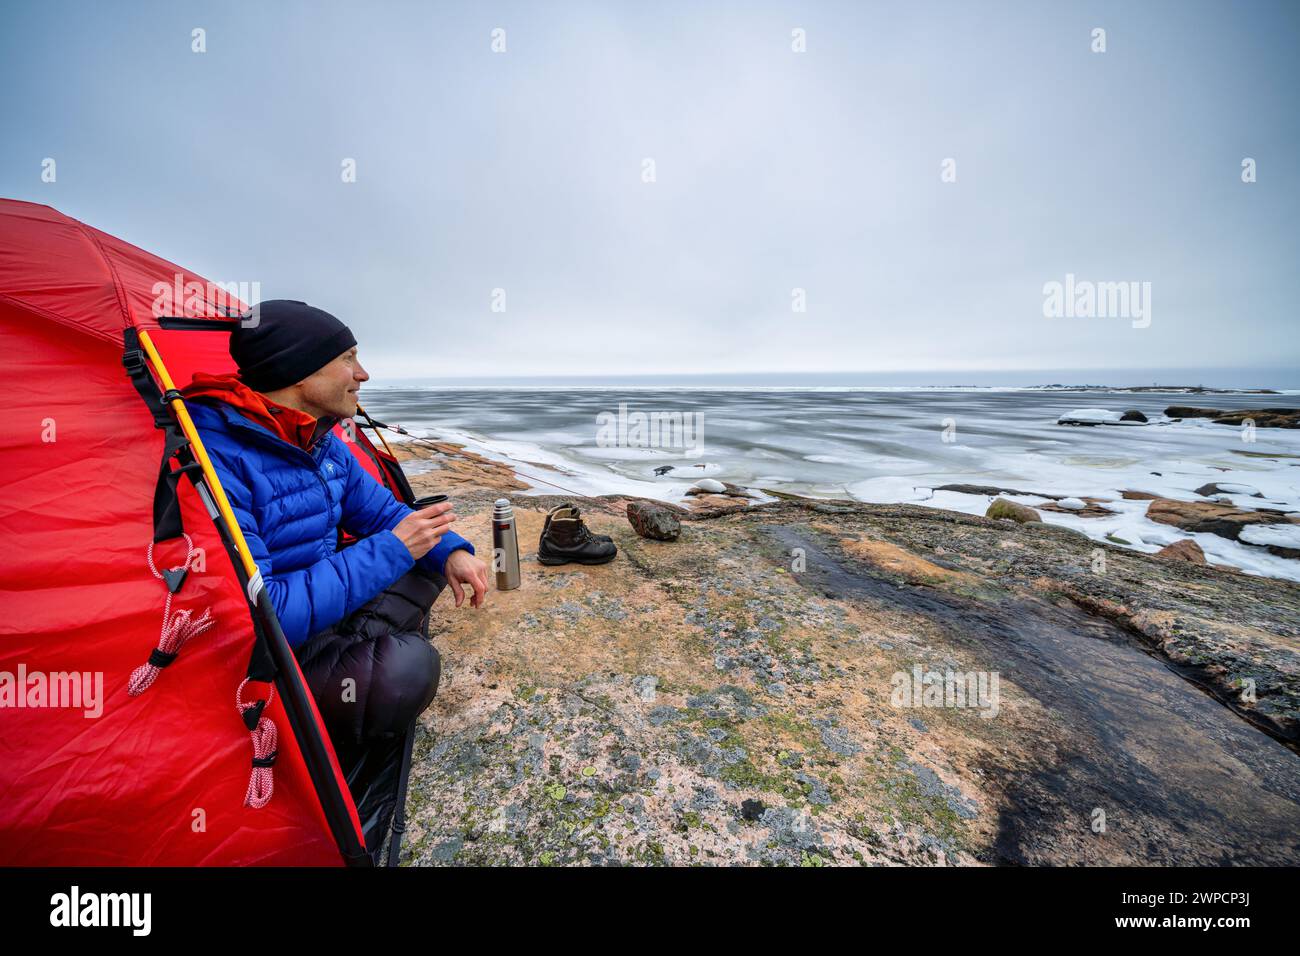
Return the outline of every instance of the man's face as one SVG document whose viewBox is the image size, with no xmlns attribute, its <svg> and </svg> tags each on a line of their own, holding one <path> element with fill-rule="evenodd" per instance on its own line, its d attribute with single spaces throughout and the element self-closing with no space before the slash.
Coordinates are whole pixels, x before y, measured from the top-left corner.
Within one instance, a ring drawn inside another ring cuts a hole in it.
<svg viewBox="0 0 1300 956">
<path fill-rule="evenodd" d="M 318 418 L 328 414 L 341 418 L 349 418 L 355 415 L 357 407 L 357 396 L 360 386 L 370 378 L 357 359 L 357 347 L 342 354 L 300 383 L 300 394 L 304 403 L 312 407 L 308 410 Z"/>
</svg>

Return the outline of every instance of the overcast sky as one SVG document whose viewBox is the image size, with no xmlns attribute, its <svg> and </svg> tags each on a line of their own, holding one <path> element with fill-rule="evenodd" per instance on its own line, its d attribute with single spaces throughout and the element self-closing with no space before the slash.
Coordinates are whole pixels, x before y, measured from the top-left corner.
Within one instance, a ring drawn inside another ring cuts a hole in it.
<svg viewBox="0 0 1300 956">
<path fill-rule="evenodd" d="M 6 3 L 0 10 L 0 195 L 43 202 L 218 281 L 259 282 L 263 298 L 304 298 L 350 323 L 373 375 L 385 377 L 936 369 L 945 370 L 1300 366 L 1300 161 L 1300 4 L 1292 3 L 583 3 Z M 1077 280 L 1150 282 L 1149 326 L 1121 318 L 1045 318 L 1043 285 Z M 56 159 L 57 181 L 41 182 L 43 159 Z M 1242 183 L 1244 158 L 1256 160 L 1257 182 Z M 205 30 L 206 53 L 192 51 L 194 28 Z M 343 160 L 356 160 L 356 182 L 343 182 Z M 806 312 L 792 310 L 793 289 L 805 289 Z M 1095 27 L 1105 29 L 1105 52 L 1093 52 Z M 504 29 L 505 52 L 492 51 L 494 29 Z M 493 312 L 494 289 L 504 290 L 505 312 Z M 956 182 L 941 177 L 947 158 L 955 160 Z M 791 49 L 802 29 L 807 52 Z"/>
</svg>

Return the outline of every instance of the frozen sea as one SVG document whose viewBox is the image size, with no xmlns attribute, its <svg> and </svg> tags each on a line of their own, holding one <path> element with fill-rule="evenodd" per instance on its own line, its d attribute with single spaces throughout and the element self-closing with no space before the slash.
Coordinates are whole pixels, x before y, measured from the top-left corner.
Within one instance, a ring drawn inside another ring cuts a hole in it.
<svg viewBox="0 0 1300 956">
<path fill-rule="evenodd" d="M 995 388 L 823 387 L 457 387 L 367 388 L 361 401 L 371 415 L 421 435 L 463 443 L 475 451 L 512 464 L 535 493 L 627 493 L 677 502 L 701 476 L 817 497 L 849 497 L 868 502 L 909 502 L 983 515 L 992 497 L 933 490 L 940 485 L 956 483 L 995 485 L 1045 494 L 1109 498 L 1110 517 L 1090 518 L 1042 512 L 1044 521 L 1071 526 L 1099 540 L 1114 534 L 1149 553 L 1181 538 L 1194 537 L 1210 560 L 1257 574 L 1300 580 L 1300 561 L 1275 556 L 1264 549 L 1206 534 L 1193 535 L 1145 519 L 1147 501 L 1125 501 L 1119 492 L 1128 489 L 1196 501 L 1195 489 L 1209 482 L 1244 484 L 1264 496 L 1233 495 L 1234 504 L 1300 511 L 1300 430 L 1244 429 L 1197 420 L 1168 421 L 1162 413 L 1170 404 L 1233 408 L 1300 405 L 1300 395 L 1138 393 Z M 1059 416 L 1078 408 L 1138 409 L 1152 421 L 1147 425 L 1078 427 L 1057 425 Z M 657 447 L 645 447 L 650 436 L 636 431 L 636 414 L 680 415 L 695 431 L 666 429 Z M 1300 547 L 1291 528 L 1273 543 Z M 617 426 L 621 405 L 630 428 L 620 439 Z M 1046 500 L 1033 495 L 1015 499 L 1034 506 Z"/>
</svg>

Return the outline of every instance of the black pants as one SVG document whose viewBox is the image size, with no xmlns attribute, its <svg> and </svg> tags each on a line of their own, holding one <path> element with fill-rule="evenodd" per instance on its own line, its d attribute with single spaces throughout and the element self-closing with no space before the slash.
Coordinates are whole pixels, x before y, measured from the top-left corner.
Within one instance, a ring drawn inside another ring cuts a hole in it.
<svg viewBox="0 0 1300 956">
<path fill-rule="evenodd" d="M 338 624 L 311 637 L 296 649 L 296 655 L 331 738 L 362 823 L 367 849 L 377 862 L 401 790 L 403 761 L 416 718 L 433 702 L 440 676 L 440 658 L 425 634 L 430 607 L 447 582 L 443 577 L 416 567 Z"/>
</svg>

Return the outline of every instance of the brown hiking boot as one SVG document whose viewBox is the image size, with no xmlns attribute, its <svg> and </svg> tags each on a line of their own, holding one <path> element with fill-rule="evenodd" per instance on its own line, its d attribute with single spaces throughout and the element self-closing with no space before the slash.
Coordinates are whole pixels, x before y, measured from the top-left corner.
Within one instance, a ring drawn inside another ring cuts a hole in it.
<svg viewBox="0 0 1300 956">
<path fill-rule="evenodd" d="M 548 565 L 560 565 L 572 562 L 591 565 L 607 563 L 617 555 L 617 549 L 609 535 L 593 535 L 583 522 L 578 508 L 571 503 L 567 502 L 552 509 L 548 514 L 539 540 L 538 562 Z"/>
</svg>

